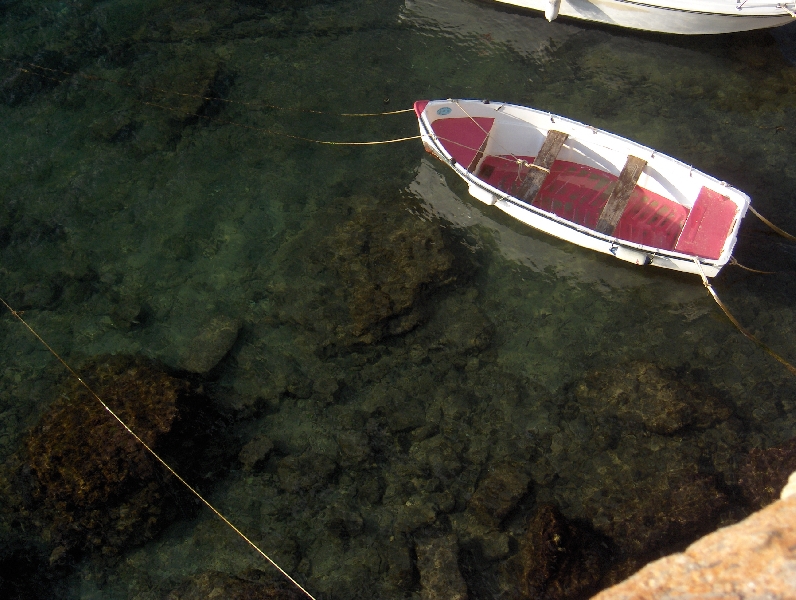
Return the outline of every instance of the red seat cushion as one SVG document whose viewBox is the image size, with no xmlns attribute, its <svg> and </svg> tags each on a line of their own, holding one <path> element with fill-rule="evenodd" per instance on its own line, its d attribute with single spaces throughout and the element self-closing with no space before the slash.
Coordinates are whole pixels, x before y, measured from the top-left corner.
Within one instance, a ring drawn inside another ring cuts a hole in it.
<svg viewBox="0 0 796 600">
<path fill-rule="evenodd" d="M 462 118 L 444 118 L 434 121 L 431 125 L 441 144 L 457 162 L 467 168 L 477 153 L 492 127 L 494 122 L 494 118 L 475 117 L 475 118 L 464 117 Z"/>
<path fill-rule="evenodd" d="M 673 249 L 689 213 L 687 208 L 673 201 L 640 187 L 636 187 L 614 233 L 617 238 L 657 248 L 668 250 Z"/>
<path fill-rule="evenodd" d="M 594 228 L 611 192 L 612 184 L 619 178 L 599 169 L 557 159 L 552 166 L 550 175 L 546 179 L 532 205 L 575 223 L 590 228 Z M 614 233 L 617 238 L 662 249 L 672 250 L 688 214 L 688 209 L 673 201 L 641 187 L 636 187 Z M 533 157 L 486 156 L 478 174 L 484 181 L 505 192 L 514 195 L 529 169 L 518 164 L 517 159 L 531 164 Z"/>
<path fill-rule="evenodd" d="M 718 259 L 724 246 L 725 242 L 733 227 L 738 210 L 738 206 L 727 197 L 710 189 L 703 187 L 700 192 L 681 233 L 674 249 L 679 252 L 709 259 Z"/>
</svg>

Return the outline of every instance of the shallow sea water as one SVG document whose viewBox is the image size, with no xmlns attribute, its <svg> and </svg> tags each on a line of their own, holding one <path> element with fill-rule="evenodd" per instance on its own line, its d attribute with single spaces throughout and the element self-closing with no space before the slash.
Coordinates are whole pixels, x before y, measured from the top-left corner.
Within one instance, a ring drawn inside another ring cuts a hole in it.
<svg viewBox="0 0 796 600">
<path fill-rule="evenodd" d="M 608 537 L 626 559 L 632 548 L 617 523 L 644 514 L 643 497 L 677 510 L 676 481 L 710 477 L 729 502 L 711 516 L 713 526 L 740 518 L 746 509 L 734 501 L 739 468 L 750 449 L 772 447 L 796 436 L 796 383 L 786 370 L 732 327 L 695 277 L 635 267 L 537 233 L 469 197 L 464 185 L 414 141 L 366 147 L 322 145 L 299 139 L 365 141 L 417 135 L 413 113 L 367 119 L 334 115 L 410 108 L 416 98 L 485 98 L 529 105 L 591 124 L 656 148 L 748 192 L 758 210 L 787 231 L 796 232 L 795 155 L 796 37 L 789 30 L 698 38 L 671 37 L 558 21 L 473 0 L 340 0 L 331 2 L 132 0 L 33 2 L 1 3 L 0 206 L 0 293 L 71 364 L 104 354 L 143 355 L 202 382 L 229 417 L 237 445 L 267 438 L 274 446 L 265 463 L 248 470 L 234 459 L 203 488 L 212 502 L 319 599 L 421 597 L 423 548 L 452 533 L 471 598 L 517 597 L 508 571 L 538 506 L 549 503 Z M 185 516 L 144 546 L 129 548 L 109 564 L 88 556 L 68 569 L 57 592 L 68 598 L 160 598 L 204 570 L 236 575 L 266 565 L 211 513 L 186 508 Z M 794 362 L 796 249 L 748 215 L 734 255 L 743 265 L 777 273 L 759 276 L 730 266 L 713 282 L 720 297 L 749 331 Z M 66 373 L 46 349 L 7 313 L 0 320 L 0 459 L 8 458 L 55 398 Z M 608 373 L 636 373 L 640 365 L 654 365 L 673 387 L 682 381 L 729 407 L 730 417 L 663 432 L 606 410 L 593 382 Z M 470 500 L 491 473 L 528 483 L 503 519 L 474 525 Z M 415 287 L 387 325 L 375 318 L 370 277 Z M 233 345 L 206 349 L 208 324 L 224 321 L 239 330 Z M 697 532 L 670 532 L 657 544 L 638 547 L 645 558 L 689 543 Z M 389 253 L 403 239 L 434 242 L 412 259 Z M 196 98 L 209 92 L 224 102 Z"/>
</svg>

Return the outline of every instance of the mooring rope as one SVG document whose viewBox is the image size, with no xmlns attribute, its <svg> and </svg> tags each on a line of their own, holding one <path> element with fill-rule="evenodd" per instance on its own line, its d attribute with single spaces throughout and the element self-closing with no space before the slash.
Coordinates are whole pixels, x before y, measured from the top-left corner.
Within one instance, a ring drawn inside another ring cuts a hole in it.
<svg viewBox="0 0 796 600">
<path fill-rule="evenodd" d="M 796 242 L 796 236 L 791 235 L 774 224 L 764 217 L 749 204 L 749 210 L 764 223 L 777 233 L 789 240 Z"/>
<path fill-rule="evenodd" d="M 738 267 L 744 270 L 755 273 L 760 274 L 774 274 L 777 272 L 769 271 L 764 271 L 751 268 L 745 266 L 738 262 L 734 256 L 730 256 L 730 264 Z"/>
<path fill-rule="evenodd" d="M 406 141 L 420 139 L 421 135 L 409 136 L 400 138 L 385 140 L 358 142 L 336 141 L 319 140 L 286 133 L 264 128 L 226 120 L 219 119 L 215 117 L 182 111 L 169 107 L 150 102 L 142 101 L 138 101 L 142 104 L 183 115 L 210 120 L 222 125 L 228 125 L 238 127 L 272 135 L 313 143 L 327 145 L 364 146 L 389 144 Z"/>
<path fill-rule="evenodd" d="M 703 270 L 698 258 L 693 258 L 699 270 L 704 285 L 715 301 L 727 317 L 744 336 L 760 347 L 767 353 L 784 366 L 792 375 L 796 376 L 796 367 L 783 358 L 742 326 L 736 318 L 730 313 L 728 309 L 720 299 L 708 280 Z"/>
<path fill-rule="evenodd" d="M 134 89 L 141 89 L 161 93 L 210 101 L 216 101 L 231 104 L 239 104 L 246 107 L 301 112 L 324 115 L 346 117 L 367 117 L 386 116 L 413 112 L 413 108 L 403 109 L 392 111 L 364 113 L 337 113 L 297 107 L 288 107 L 258 102 L 247 102 L 197 94 L 191 94 L 149 86 L 143 86 L 79 72 L 73 72 L 55 69 L 21 61 L 0 57 L 0 61 L 29 67 L 17 67 L 19 71 L 62 83 L 65 81 L 28 70 L 35 69 L 69 77 L 76 76 L 91 81 L 100 81 Z"/>
<path fill-rule="evenodd" d="M 28 330 L 67 370 L 122 427 L 155 459 L 225 524 L 231 529 L 262 557 L 306 596 L 311 600 L 316 600 L 312 595 L 262 550 L 248 537 L 183 478 L 116 414 L 57 352 L 22 318 L 21 314 L 12 308 L 1 296 L 0 301 Z"/>
<path fill-rule="evenodd" d="M 350 146 L 369 146 L 389 144 L 420 139 L 420 135 L 410 136 L 393 139 L 360 142 L 320 140 L 286 133 L 218 118 L 179 110 L 152 102 L 135 99 L 140 104 L 179 114 L 185 117 L 192 117 L 210 120 L 223 125 L 229 125 L 257 131 L 261 133 L 289 138 L 307 142 L 325 145 Z M 339 116 L 376 116 L 386 114 L 397 114 L 401 112 L 410 112 L 414 109 L 408 109 L 386 113 L 325 113 L 308 109 L 294 109 L 299 111 Z M 17 67 L 21 72 L 25 72 L 44 79 L 48 79 L 63 84 L 63 80 L 31 71 L 21 67 Z M 212 97 L 196 96 L 174 92 L 175 94 L 194 97 L 212 101 L 222 101 L 225 99 Z M 76 73 L 86 79 L 94 79 L 116 83 L 111 80 L 106 80 Z M 106 90 L 90 87 L 106 94 Z M 274 106 L 271 108 L 279 108 L 285 110 L 292 110 Z M 130 84 L 120 84 L 130 87 L 135 87 Z M 0 59 L 11 63 L 8 59 Z"/>
</svg>

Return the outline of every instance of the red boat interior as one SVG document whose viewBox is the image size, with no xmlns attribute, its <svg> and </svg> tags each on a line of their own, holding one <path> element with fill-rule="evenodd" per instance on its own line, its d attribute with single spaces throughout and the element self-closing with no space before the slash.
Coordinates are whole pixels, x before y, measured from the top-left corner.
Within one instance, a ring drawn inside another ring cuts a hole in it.
<svg viewBox="0 0 796 600">
<path fill-rule="evenodd" d="M 666 250 L 671 250 L 709 259 L 718 259 L 727 237 L 731 232 L 737 211 L 735 203 L 719 193 L 703 187 L 691 210 L 658 194 L 636 186 L 613 234 L 616 238 Z M 596 168 L 562 160 L 556 160 L 533 202 L 534 206 L 577 224 L 594 229 L 618 177 Z M 480 160 L 483 145 L 494 123 L 492 118 L 465 118 L 436 119 L 431 125 L 440 142 L 459 164 L 472 168 L 480 161 L 480 165 L 474 175 L 501 191 L 514 196 L 528 172 L 534 156 L 488 155 Z"/>
</svg>

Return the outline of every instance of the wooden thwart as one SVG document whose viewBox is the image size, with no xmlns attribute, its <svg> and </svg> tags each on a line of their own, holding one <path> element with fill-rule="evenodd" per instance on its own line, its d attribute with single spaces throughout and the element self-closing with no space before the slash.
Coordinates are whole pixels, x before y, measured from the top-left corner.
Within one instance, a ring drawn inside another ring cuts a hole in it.
<svg viewBox="0 0 796 600">
<path fill-rule="evenodd" d="M 630 199 L 643 169 L 647 164 L 646 160 L 630 155 L 627 160 L 611 193 L 599 217 L 595 230 L 606 235 L 612 235 Z"/>
<path fill-rule="evenodd" d="M 551 166 L 555 161 L 560 151 L 563 144 L 568 137 L 568 134 L 554 130 L 550 130 L 526 177 L 523 181 L 517 193 L 517 197 L 530 204 L 533 202 L 544 182 L 545 178 L 549 175 Z"/>
</svg>

